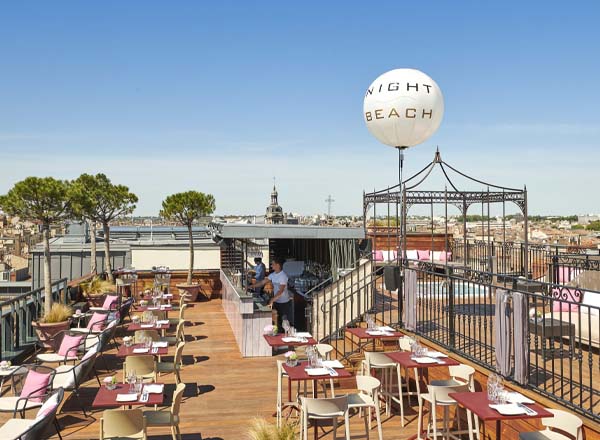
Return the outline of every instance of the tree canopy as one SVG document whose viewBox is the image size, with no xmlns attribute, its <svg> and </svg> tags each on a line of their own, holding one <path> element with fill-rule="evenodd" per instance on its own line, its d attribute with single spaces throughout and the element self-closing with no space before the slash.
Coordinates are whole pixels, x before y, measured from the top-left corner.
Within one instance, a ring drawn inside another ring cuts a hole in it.
<svg viewBox="0 0 600 440">
<path fill-rule="evenodd" d="M 0 197 L 0 206 L 7 213 L 11 215 L 17 216 L 25 220 L 42 222 L 46 226 L 59 221 L 66 219 L 69 215 L 70 200 L 68 194 L 70 185 L 68 181 L 58 180 L 51 177 L 40 178 L 38 177 L 28 177 L 25 179 L 16 183 L 12 189 L 5 195 Z"/>
<path fill-rule="evenodd" d="M 177 193 L 166 197 L 162 204 L 162 209 L 159 215 L 165 219 L 179 222 L 183 225 L 190 227 L 198 218 L 211 214 L 215 209 L 215 200 L 212 195 L 192 190 L 187 192 Z"/>
<path fill-rule="evenodd" d="M 73 210 L 75 214 L 106 225 L 116 218 L 123 215 L 127 215 L 133 212 L 138 201 L 138 197 L 134 194 L 130 192 L 128 187 L 124 185 L 114 185 L 106 175 L 100 173 L 95 175 L 83 174 L 73 182 L 73 187 L 71 191 L 73 200 Z"/>
</svg>

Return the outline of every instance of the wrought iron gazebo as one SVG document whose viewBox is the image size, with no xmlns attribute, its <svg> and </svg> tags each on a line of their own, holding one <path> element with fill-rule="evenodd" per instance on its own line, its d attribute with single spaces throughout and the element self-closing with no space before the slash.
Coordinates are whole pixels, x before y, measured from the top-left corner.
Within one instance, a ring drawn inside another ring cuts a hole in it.
<svg viewBox="0 0 600 440">
<path fill-rule="evenodd" d="M 470 207 L 475 204 L 481 204 L 482 222 L 482 230 L 485 230 L 485 209 L 487 205 L 487 240 L 490 241 L 490 204 L 502 204 L 503 240 L 506 244 L 506 202 L 512 202 L 519 208 L 524 218 L 524 236 L 523 273 L 528 277 L 529 271 L 528 250 L 529 246 L 528 239 L 527 190 L 494 185 L 467 175 L 445 162 L 438 149 L 432 161 L 417 173 L 398 184 L 381 190 L 363 194 L 363 215 L 365 232 L 368 228 L 367 219 L 368 210 L 373 206 L 373 215 L 376 221 L 377 205 L 383 204 L 387 206 L 388 228 L 391 224 L 391 214 L 396 215 L 394 225 L 400 238 L 397 260 L 398 265 L 406 260 L 407 215 L 411 207 L 418 205 L 431 205 L 432 235 L 434 230 L 433 221 L 433 205 L 444 205 L 445 211 L 445 251 L 448 252 L 448 205 L 456 207 L 462 215 L 464 248 L 467 249 L 467 213 Z M 432 191 L 419 189 L 437 167 L 442 171 L 446 184 L 443 190 Z M 452 172 L 457 174 L 469 182 L 485 186 L 486 190 L 481 191 L 467 190 L 460 189 L 450 176 Z"/>
</svg>

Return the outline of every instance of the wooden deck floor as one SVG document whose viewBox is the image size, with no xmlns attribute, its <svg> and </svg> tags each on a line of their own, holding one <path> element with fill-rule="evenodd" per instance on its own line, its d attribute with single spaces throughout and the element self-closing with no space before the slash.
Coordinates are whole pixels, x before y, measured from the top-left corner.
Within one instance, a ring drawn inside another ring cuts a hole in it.
<svg viewBox="0 0 600 440">
<path fill-rule="evenodd" d="M 200 439 L 205 440 L 223 440 L 245 439 L 248 428 L 254 418 L 263 417 L 273 423 L 276 397 L 276 358 L 241 358 L 235 340 L 218 298 L 211 301 L 195 303 L 187 315 L 191 322 L 186 328 L 187 345 L 184 351 L 184 368 L 181 376 L 187 386 L 181 410 L 181 426 L 184 440 Z M 74 397 L 69 397 L 58 419 L 63 428 L 62 434 L 65 439 L 98 439 L 99 422 L 102 412 L 96 411 L 84 419 Z M 408 439 L 416 434 L 416 411 L 408 409 L 410 422 L 402 429 L 399 415 L 383 416 L 383 431 L 385 439 L 394 440 Z M 89 408 L 98 388 L 96 379 L 87 381 L 82 392 L 84 404 Z M 522 425 L 505 426 L 503 439 L 508 440 L 517 439 L 517 430 L 533 430 L 537 425 Z M 357 415 L 351 418 L 351 438 L 366 438 L 362 421 Z M 155 440 L 171 438 L 167 428 L 150 428 L 148 437 Z M 111 350 L 106 357 L 109 364 L 120 376 L 122 372 L 121 362 Z M 353 380 L 341 384 L 340 392 L 352 387 Z M 170 384 L 174 383 L 173 376 L 165 376 L 160 380 Z M 319 438 L 331 440 L 333 435 L 321 432 Z M 0 413 L 0 424 L 7 419 L 9 415 Z M 103 363 L 99 362 L 101 377 L 108 374 L 102 370 Z M 377 430 L 372 430 L 370 438 L 377 438 Z M 478 380 L 483 381 L 483 376 L 479 375 Z"/>
</svg>

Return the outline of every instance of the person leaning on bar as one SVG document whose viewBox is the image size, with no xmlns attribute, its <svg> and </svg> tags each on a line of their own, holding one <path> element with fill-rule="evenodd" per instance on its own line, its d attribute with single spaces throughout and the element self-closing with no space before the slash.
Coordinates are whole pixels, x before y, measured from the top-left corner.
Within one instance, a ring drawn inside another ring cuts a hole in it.
<svg viewBox="0 0 600 440">
<path fill-rule="evenodd" d="M 287 317 L 288 321 L 293 325 L 291 313 L 292 311 L 292 301 L 287 287 L 288 281 L 288 275 L 282 270 L 283 264 L 283 260 L 280 258 L 272 258 L 271 263 L 273 271 L 269 276 L 261 281 L 254 282 L 249 286 L 252 288 L 258 288 L 263 287 L 269 279 L 273 285 L 273 296 L 270 300 L 268 305 L 274 307 L 277 312 L 277 328 L 282 328 L 283 316 Z"/>
</svg>

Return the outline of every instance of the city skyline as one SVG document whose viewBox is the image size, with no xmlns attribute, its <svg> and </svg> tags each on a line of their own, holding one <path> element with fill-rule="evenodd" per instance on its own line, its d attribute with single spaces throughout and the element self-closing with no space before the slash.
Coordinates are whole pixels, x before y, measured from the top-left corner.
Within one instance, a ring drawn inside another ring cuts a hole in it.
<svg viewBox="0 0 600 440">
<path fill-rule="evenodd" d="M 439 130 L 429 141 L 406 152 L 406 176 L 415 173 L 430 161 L 438 145 L 445 161 L 470 175 L 492 183 L 528 189 L 530 214 L 562 215 L 600 212 L 600 200 L 595 193 L 596 165 L 600 159 L 596 77 L 600 72 L 600 62 L 592 54 L 600 33 L 593 22 L 599 7 L 591 1 L 573 9 L 557 3 L 519 4 L 520 15 L 509 4 L 495 5 L 434 3 L 432 9 L 390 3 L 377 10 L 360 3 L 344 3 L 345 7 L 312 3 L 300 8 L 275 3 L 203 5 L 183 2 L 176 5 L 107 2 L 100 5 L 4 5 L 0 27 L 3 79 L 0 85 L 0 149 L 2 153 L 1 194 L 28 175 L 73 179 L 83 172 L 107 174 L 114 182 L 126 184 L 140 199 L 135 215 L 157 215 L 164 196 L 192 188 L 215 195 L 218 215 L 265 212 L 274 175 L 283 211 L 313 214 L 326 212 L 329 193 L 336 200 L 331 209 L 333 215 L 361 215 L 362 192 L 397 184 L 397 152 L 371 138 L 362 120 L 362 99 L 367 86 L 381 73 L 400 66 L 423 70 L 439 84 L 445 96 L 446 113 Z"/>
</svg>

